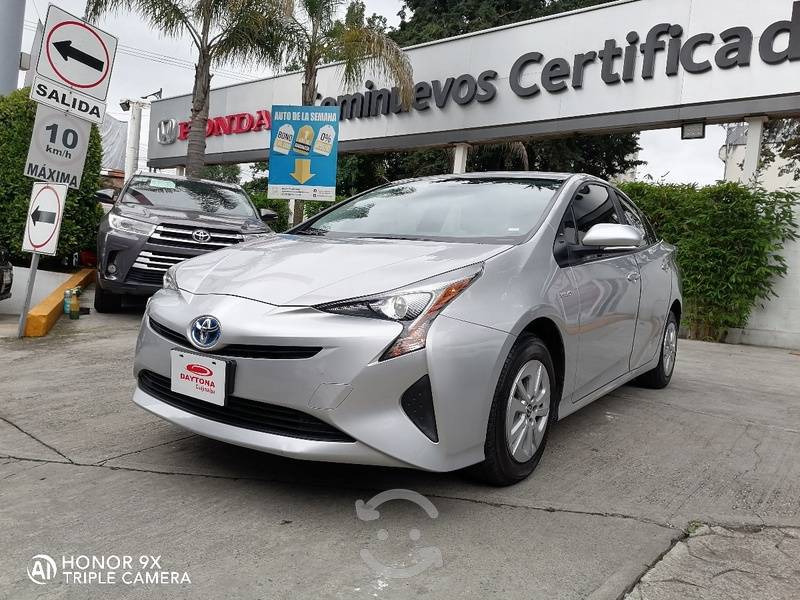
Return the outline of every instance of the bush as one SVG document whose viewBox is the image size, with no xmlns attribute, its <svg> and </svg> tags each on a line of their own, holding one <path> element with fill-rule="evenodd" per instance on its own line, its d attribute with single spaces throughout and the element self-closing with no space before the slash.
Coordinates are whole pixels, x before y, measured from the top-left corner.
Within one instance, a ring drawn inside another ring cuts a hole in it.
<svg viewBox="0 0 800 600">
<path fill-rule="evenodd" d="M 793 205 L 800 200 L 800 194 L 787 191 L 768 192 L 760 187 L 751 188 L 735 183 L 725 182 L 706 186 L 636 183 L 623 183 L 620 188 L 634 200 L 648 216 L 659 235 L 677 246 L 677 259 L 682 272 L 684 301 L 683 320 L 689 327 L 691 336 L 698 339 L 720 340 L 728 328 L 745 326 L 753 307 L 774 295 L 773 288 L 775 279 L 786 274 L 788 265 L 780 254 L 786 241 L 796 239 L 796 224 L 793 220 Z"/>
<path fill-rule="evenodd" d="M 29 89 L 25 88 L 0 98 L 0 121 L 4 127 L 0 140 L 0 238 L 0 244 L 8 248 L 14 262 L 20 264 L 27 263 L 29 255 L 21 250 L 29 201 L 34 180 L 24 175 L 24 170 L 36 112 L 36 103 L 28 98 Z M 96 127 L 92 126 L 85 165 L 79 190 L 70 189 L 67 196 L 56 258 L 69 259 L 77 251 L 95 248 L 98 225 L 102 212 L 95 199 L 95 194 L 99 186 L 102 151 L 101 139 Z"/>
</svg>

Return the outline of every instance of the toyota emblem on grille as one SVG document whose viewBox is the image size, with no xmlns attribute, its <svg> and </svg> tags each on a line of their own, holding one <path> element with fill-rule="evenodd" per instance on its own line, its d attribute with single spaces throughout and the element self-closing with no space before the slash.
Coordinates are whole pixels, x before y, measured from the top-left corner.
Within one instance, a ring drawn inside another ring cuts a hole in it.
<svg viewBox="0 0 800 600">
<path fill-rule="evenodd" d="M 221 334 L 221 325 L 217 318 L 209 315 L 204 315 L 193 320 L 190 326 L 189 333 L 190 340 L 194 346 L 200 349 L 209 349 L 216 345 L 220 338 Z"/>
<path fill-rule="evenodd" d="M 204 229 L 197 229 L 192 232 L 192 238 L 196 241 L 201 243 L 205 243 L 210 241 L 211 237 L 210 233 Z"/>
</svg>

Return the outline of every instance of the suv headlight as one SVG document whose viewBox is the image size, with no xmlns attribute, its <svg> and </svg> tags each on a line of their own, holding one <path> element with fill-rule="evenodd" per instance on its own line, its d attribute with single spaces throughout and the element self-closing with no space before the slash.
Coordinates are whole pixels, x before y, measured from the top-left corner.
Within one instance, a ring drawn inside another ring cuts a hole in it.
<svg viewBox="0 0 800 600">
<path fill-rule="evenodd" d="M 109 213 L 109 225 L 114 229 L 130 233 L 146 236 L 150 236 L 154 231 L 156 226 L 153 224 L 138 220 Z"/>
<path fill-rule="evenodd" d="M 163 279 L 163 288 L 169 290 L 178 291 L 178 288 L 176 276 L 176 266 L 171 266 L 165 273 Z"/>
<path fill-rule="evenodd" d="M 444 308 L 479 277 L 483 269 L 483 264 L 478 264 L 447 273 L 412 285 L 379 295 L 323 304 L 314 307 L 319 310 L 330 313 L 395 321 L 402 324 L 403 330 L 380 358 L 381 361 L 400 356 L 425 347 L 427 334 L 434 320 Z"/>
</svg>

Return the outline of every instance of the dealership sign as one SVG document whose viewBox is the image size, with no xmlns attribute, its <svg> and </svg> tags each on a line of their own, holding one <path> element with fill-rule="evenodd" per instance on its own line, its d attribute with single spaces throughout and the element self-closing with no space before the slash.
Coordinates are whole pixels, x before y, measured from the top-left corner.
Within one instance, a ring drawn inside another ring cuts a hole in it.
<svg viewBox="0 0 800 600">
<path fill-rule="evenodd" d="M 271 115 L 269 110 L 257 110 L 255 114 L 247 112 L 234 114 L 218 117 L 209 117 L 206 124 L 206 137 L 226 135 L 237 135 L 251 132 L 268 131 L 271 127 Z M 160 144 L 166 145 L 174 143 L 179 140 L 184 141 L 188 139 L 191 124 L 189 120 L 179 122 L 174 119 L 164 119 L 156 124 L 156 141 Z"/>
<path fill-rule="evenodd" d="M 755 5 L 751 0 L 627 0 L 408 48 L 416 82 L 411 105 L 403 107 L 398 90 L 378 77 L 370 77 L 359 90 L 341 90 L 339 65 L 322 68 L 317 79 L 323 106 L 338 107 L 341 124 L 340 148 L 345 151 L 398 149 L 463 142 L 483 142 L 530 136 L 619 131 L 675 126 L 687 121 L 728 122 L 756 115 L 800 115 L 800 0 L 775 0 Z M 211 91 L 210 106 L 248 113 L 265 104 L 299 104 L 302 75 L 295 73 Z M 241 136 L 208 143 L 207 152 L 215 162 L 254 160 L 263 155 L 264 138 Z M 190 111 L 189 95 L 153 103 L 151 142 L 161 121 L 183 117 Z M 177 144 L 169 148 L 151 143 L 149 165 L 169 166 L 185 162 L 186 146 Z"/>
</svg>

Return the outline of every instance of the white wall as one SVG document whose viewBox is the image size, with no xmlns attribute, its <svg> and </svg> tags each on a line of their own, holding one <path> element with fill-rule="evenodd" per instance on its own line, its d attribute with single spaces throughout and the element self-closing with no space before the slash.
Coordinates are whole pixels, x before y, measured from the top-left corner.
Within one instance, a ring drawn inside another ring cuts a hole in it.
<svg viewBox="0 0 800 600">
<path fill-rule="evenodd" d="M 800 241 L 788 242 L 783 255 L 788 263 L 789 271 L 787 276 L 778 280 L 774 289 L 778 297 L 768 301 L 753 310 L 746 328 L 742 332 L 741 342 L 756 345 L 800 349 Z M 794 181 L 791 176 L 781 176 L 779 172 L 781 163 L 778 161 L 762 173 L 762 183 L 769 191 L 781 188 L 790 188 L 800 192 L 800 182 Z M 744 159 L 745 146 L 733 146 L 729 151 L 726 162 L 726 180 L 738 181 L 742 172 L 741 165 Z M 796 222 L 800 223 L 800 203 L 796 203 L 794 211 Z"/>
<path fill-rule="evenodd" d="M 28 276 L 31 269 L 14 266 L 13 271 L 12 297 L 8 299 L 0 301 L 0 314 L 10 314 L 19 315 L 23 305 L 27 288 Z M 31 303 L 31 308 L 40 302 L 57 287 L 67 280 L 72 274 L 37 270 L 36 278 Z"/>
</svg>

